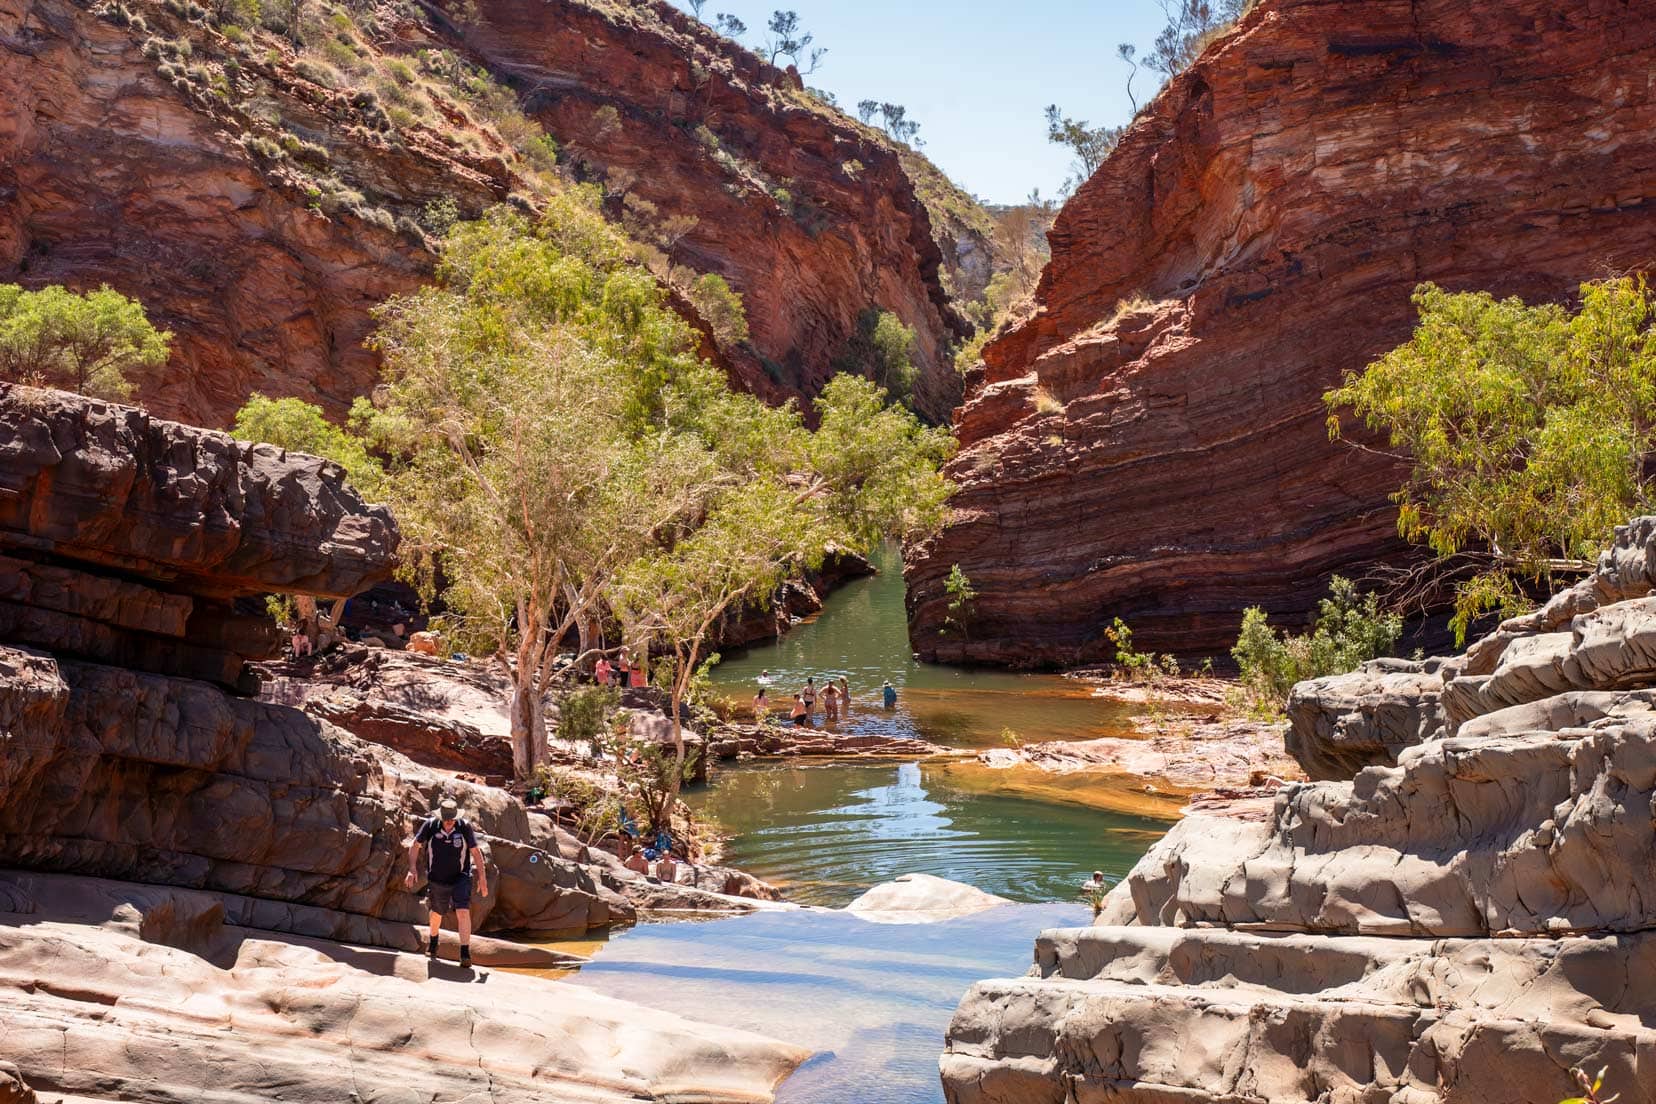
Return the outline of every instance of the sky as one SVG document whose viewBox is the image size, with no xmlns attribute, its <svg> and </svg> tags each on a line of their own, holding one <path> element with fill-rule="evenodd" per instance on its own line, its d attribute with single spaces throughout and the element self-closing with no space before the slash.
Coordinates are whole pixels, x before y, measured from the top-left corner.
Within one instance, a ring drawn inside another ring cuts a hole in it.
<svg viewBox="0 0 1656 1104">
<path fill-rule="evenodd" d="M 1117 43 L 1134 42 L 1143 53 L 1164 21 L 1156 0 L 780 0 L 799 14 L 801 24 L 828 53 L 807 83 L 831 92 L 849 113 L 862 98 L 902 104 L 920 125 L 924 152 L 960 185 L 988 203 L 1015 203 L 1037 186 L 1045 196 L 1055 196 L 1070 171 L 1070 155 L 1046 141 L 1043 111 L 1049 102 L 1094 125 L 1125 123 L 1132 113 L 1125 86 L 1129 69 L 1116 55 Z M 755 49 L 768 36 L 764 27 L 779 0 L 706 0 L 702 17 L 711 22 L 715 12 L 730 12 L 748 25 L 743 44 Z M 1132 85 L 1141 105 L 1155 86 L 1155 76 L 1142 70 Z M 673 1 L 688 11 L 686 0 Z"/>
</svg>

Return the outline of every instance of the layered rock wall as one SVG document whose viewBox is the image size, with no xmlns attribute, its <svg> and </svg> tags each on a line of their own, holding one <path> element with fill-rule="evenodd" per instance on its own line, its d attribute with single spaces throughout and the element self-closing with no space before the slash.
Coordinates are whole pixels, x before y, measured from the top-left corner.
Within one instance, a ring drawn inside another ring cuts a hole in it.
<svg viewBox="0 0 1656 1104">
<path fill-rule="evenodd" d="M 268 619 L 237 616 L 228 601 L 273 592 L 345 597 L 391 575 L 398 534 L 387 510 L 363 503 L 336 464 L 149 417 L 140 410 L 55 392 L 0 385 L 0 754 L 0 865 L 198 889 L 247 899 L 258 924 L 315 936 L 412 948 L 423 907 L 403 885 L 407 836 L 443 793 L 456 794 L 483 836 L 495 892 L 474 905 L 480 928 L 584 930 L 633 915 L 610 872 L 562 857 L 555 832 L 503 792 L 458 781 L 292 708 L 230 696 L 212 682 L 245 689 L 243 662 L 269 639 Z"/>
<path fill-rule="evenodd" d="M 957 422 L 963 447 L 949 471 L 963 486 L 956 520 L 938 540 L 909 551 L 910 613 L 917 647 L 927 658 L 1057 665 L 1114 658 L 1103 628 L 1121 616 L 1140 647 L 1189 655 L 1224 654 L 1235 641 L 1243 607 L 1261 605 L 1276 619 L 1306 618 L 1334 572 L 1355 575 L 1402 554 L 1389 497 L 1403 474 L 1386 459 L 1328 441 L 1322 392 L 1407 337 L 1414 319 L 1409 294 L 1420 281 L 1538 299 L 1566 299 L 1580 281 L 1656 262 L 1656 12 L 1646 0 L 1474 3 L 1469 0 L 1263 0 L 1159 95 L 1058 217 L 1032 314 L 992 343 Z M 979 592 L 969 633 L 941 635 L 948 602 L 942 582 L 957 563 Z"/>
<path fill-rule="evenodd" d="M 969 331 L 944 292 L 931 219 L 893 147 L 808 96 L 795 74 L 776 69 L 660 0 L 619 8 L 574 0 L 481 0 L 478 18 L 460 29 L 468 48 L 522 92 L 526 108 L 593 173 L 657 207 L 663 216 L 689 216 L 695 224 L 674 244 L 671 258 L 700 272 L 720 272 L 743 298 L 752 346 L 730 354 L 755 391 L 815 395 L 847 352 L 864 311 L 889 310 L 915 329 L 916 405 L 935 420 L 946 418 L 961 393 L 949 348 Z"/>
<path fill-rule="evenodd" d="M 1656 1101 L 1646 1067 L 1655 1005 L 1641 979 L 1656 966 L 1656 903 L 1645 889 L 1656 876 L 1656 614 L 1652 610 L 1656 517 L 1624 527 L 1591 578 L 1476 644 L 1463 656 L 1383 666 L 1295 687 L 1291 747 L 1318 782 L 1287 786 L 1265 822 L 1188 815 L 1113 889 L 1097 927 L 1044 933 L 1030 978 L 980 983 L 965 998 L 951 1028 L 942 1073 L 950 1101 L 1048 1100 L 1178 1101 L 1295 1100 L 1482 1101 L 1547 1104 L 1572 1094 L 1569 1068 L 1608 1069 L 1606 1084 L 1628 1101 Z"/>
<path fill-rule="evenodd" d="M 276 36 L 239 45 L 154 3 L 133 1 L 146 29 L 94 16 L 89 0 L 0 1 L 0 281 L 89 289 L 103 282 L 143 302 L 152 320 L 176 335 L 166 369 L 140 381 L 139 396 L 156 414 L 223 427 L 252 392 L 303 397 L 339 417 L 376 382 L 378 360 L 365 346 L 376 304 L 428 282 L 436 262 L 435 243 L 411 225 L 432 202 L 451 202 L 464 218 L 509 198 L 533 207 L 536 192 L 511 148 L 474 108 L 471 115 L 434 88 L 442 116 L 384 128 L 352 87 L 328 87 Z M 452 50 L 517 87 L 528 107 L 593 168 L 634 174 L 636 194 L 696 224 L 673 253 L 675 263 L 723 273 L 746 299 L 753 341 L 724 355 L 704 344 L 740 384 L 771 400 L 815 395 L 868 307 L 893 310 L 916 330 L 922 408 L 945 418 L 960 392 L 947 352 L 961 327 L 942 288 L 930 220 L 890 146 L 816 105 L 785 76 L 664 5 L 649 5 L 649 18 L 604 4 L 504 0 L 469 9 L 486 17 L 446 36 L 444 18 L 379 10 L 374 46 L 407 68 L 420 50 Z M 194 40 L 199 51 L 177 67 L 229 60 L 220 84 L 193 83 L 143 52 L 147 40 Z M 259 151 L 296 138 L 312 149 L 274 160 Z M 694 132 L 701 123 L 736 153 L 704 145 Z M 600 107 L 617 114 L 615 128 L 593 122 Z M 358 201 L 337 203 L 322 191 L 355 193 Z M 705 329 L 687 300 L 673 305 Z"/>
</svg>

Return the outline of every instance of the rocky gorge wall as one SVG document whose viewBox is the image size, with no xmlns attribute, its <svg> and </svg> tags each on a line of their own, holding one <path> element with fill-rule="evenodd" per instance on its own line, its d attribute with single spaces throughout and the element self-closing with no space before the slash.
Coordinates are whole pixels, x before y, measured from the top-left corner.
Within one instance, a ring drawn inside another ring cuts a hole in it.
<svg viewBox="0 0 1656 1104">
<path fill-rule="evenodd" d="M 1029 977 L 979 983 L 963 1001 L 950 1028 L 942 1075 L 950 1102 L 1299 1100 L 1548 1104 L 1577 1093 L 1568 1070 L 1608 1068 L 1604 1089 L 1632 1103 L 1656 1100 L 1648 1069 L 1653 999 L 1644 979 L 1656 965 L 1656 905 L 1645 891 L 1656 871 L 1656 517 L 1624 527 L 1590 579 L 1454 657 L 1381 665 L 1295 687 L 1291 749 L 1315 782 L 1286 786 L 1263 820 L 1187 815 L 1111 893 L 1095 927 L 1042 933 Z"/>
<path fill-rule="evenodd" d="M 744 372 L 789 393 L 815 394 L 833 373 L 866 310 L 891 310 L 915 330 L 916 406 L 935 420 L 945 419 L 961 394 L 949 347 L 969 332 L 944 291 L 938 271 L 945 258 L 933 236 L 932 216 L 920 201 L 895 149 L 809 97 L 796 74 L 777 70 L 661 0 L 617 8 L 567 0 L 531 4 L 516 0 L 480 0 L 478 18 L 460 31 L 468 48 L 521 91 L 526 109 L 585 163 L 585 172 L 629 181 L 629 190 L 669 215 L 692 216 L 694 223 L 671 252 L 676 262 L 723 275 L 743 297 L 753 348 L 731 353 Z"/>
<path fill-rule="evenodd" d="M 1461 0 L 1263 0 L 1149 104 L 1099 171 L 1068 201 L 1050 233 L 1052 252 L 1029 315 L 990 343 L 957 422 L 962 448 L 948 470 L 963 485 L 956 519 L 939 539 L 909 551 L 910 613 L 916 647 L 927 659 L 1060 665 L 1114 658 L 1103 628 L 1123 617 L 1139 647 L 1191 656 L 1227 653 L 1249 604 L 1287 621 L 1306 619 L 1333 572 L 1353 575 L 1405 555 L 1387 497 L 1402 481 L 1391 461 L 1328 440 L 1322 392 L 1407 337 L 1414 322 L 1409 294 L 1420 281 L 1536 299 L 1566 299 L 1580 281 L 1656 263 L 1656 9 L 1646 0 L 1526 0 L 1490 5 Z M 942 634 L 948 601 L 942 582 L 957 563 L 979 592 L 967 633 Z"/>
<path fill-rule="evenodd" d="M 144 0 L 131 0 L 146 29 L 101 17 L 74 0 L 0 1 L 0 281 L 92 288 L 103 282 L 142 301 L 154 322 L 176 334 L 171 362 L 138 395 L 158 415 L 223 427 L 251 392 L 302 397 L 338 416 L 377 379 L 377 360 L 364 346 L 375 304 L 430 280 L 435 243 L 413 224 L 432 202 L 451 200 L 464 218 L 511 197 L 533 207 L 535 190 L 512 148 L 480 116 L 438 93 L 440 115 L 394 127 L 351 86 L 329 87 L 275 34 L 235 40 Z M 512 84 L 557 139 L 595 167 L 631 172 L 639 195 L 696 223 L 674 254 L 677 263 L 724 274 L 746 299 L 752 342 L 724 353 L 705 345 L 737 383 L 773 401 L 816 394 L 867 308 L 891 309 L 917 330 L 918 402 L 934 418 L 946 417 L 960 391 L 947 351 L 962 327 L 942 288 L 930 219 L 892 149 L 855 125 L 808 102 L 784 75 L 660 4 L 645 18 L 619 16 L 603 5 L 502 0 L 479 9 L 486 18 L 448 36 L 404 11 L 368 6 L 381 29 L 371 48 L 408 66 L 422 49 L 450 49 Z M 196 50 L 174 65 L 143 52 L 150 41 L 193 40 Z M 694 135 L 698 124 L 730 143 L 721 160 Z M 286 134 L 312 144 L 310 149 L 270 158 Z M 617 114 L 619 127 L 597 127 L 592 118 L 601 106 Z M 673 305 L 706 330 L 688 300 Z M 787 206 L 768 192 L 787 184 Z"/>
</svg>

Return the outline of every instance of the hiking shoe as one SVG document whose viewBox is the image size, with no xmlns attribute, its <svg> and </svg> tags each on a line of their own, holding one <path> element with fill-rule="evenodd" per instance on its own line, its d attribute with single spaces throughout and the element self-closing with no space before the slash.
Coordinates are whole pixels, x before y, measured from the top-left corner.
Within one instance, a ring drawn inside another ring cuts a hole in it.
<svg viewBox="0 0 1656 1104">
<path fill-rule="evenodd" d="M 470 969 L 472 965 L 469 949 L 463 947 L 460 952 L 459 965 L 462 969 Z"/>
<path fill-rule="evenodd" d="M 438 956 L 438 951 L 439 943 L 438 939 L 433 938 L 428 940 L 427 958 L 435 960 Z"/>
</svg>

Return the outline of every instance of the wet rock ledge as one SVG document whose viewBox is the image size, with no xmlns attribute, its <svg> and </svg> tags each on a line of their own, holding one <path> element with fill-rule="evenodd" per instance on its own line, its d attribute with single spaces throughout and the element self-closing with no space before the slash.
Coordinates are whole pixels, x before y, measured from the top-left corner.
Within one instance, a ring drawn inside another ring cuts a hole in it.
<svg viewBox="0 0 1656 1104">
<path fill-rule="evenodd" d="M 1656 830 L 1656 517 L 1623 527 L 1589 579 L 1453 657 L 1412 664 L 1375 664 L 1356 674 L 1302 684 L 1294 692 L 1292 748 L 1316 782 L 1286 786 L 1265 822 L 1241 822 L 1192 813 L 1155 846 L 1111 894 L 1097 927 L 1043 932 L 1030 976 L 978 983 L 956 1011 L 941 1066 L 948 1099 L 956 1104 L 1008 1101 L 1214 1102 L 1284 1100 L 1551 1104 L 1575 1093 L 1569 1068 L 1609 1066 L 1605 1084 L 1628 1104 L 1656 1101 L 1649 1069 L 1656 991 L 1640 981 L 1656 972 Z"/>
<path fill-rule="evenodd" d="M 472 902 L 479 931 L 583 931 L 634 917 L 628 882 L 609 864 L 580 862 L 582 850 L 500 790 L 465 782 L 284 704 L 248 699 L 245 663 L 271 642 L 262 618 L 238 614 L 233 603 L 274 591 L 335 597 L 357 593 L 392 573 L 399 535 L 388 512 L 363 502 L 335 465 L 62 393 L 0 386 L 0 1021 L 6 1057 L 34 1090 L 116 1099 L 195 1102 L 210 1079 L 225 1104 L 266 1099 L 275 1085 L 287 1101 L 339 1101 L 360 1062 L 375 1081 L 426 1100 L 487 1093 L 495 1100 L 763 1099 L 803 1054 L 767 1039 L 695 1025 L 545 982 L 491 976 L 487 988 L 396 952 L 416 949 L 425 908 L 404 886 L 406 839 L 442 793 L 454 794 L 480 832 L 492 892 Z M 480 939 L 480 952 L 511 959 L 512 949 Z"/>
</svg>

